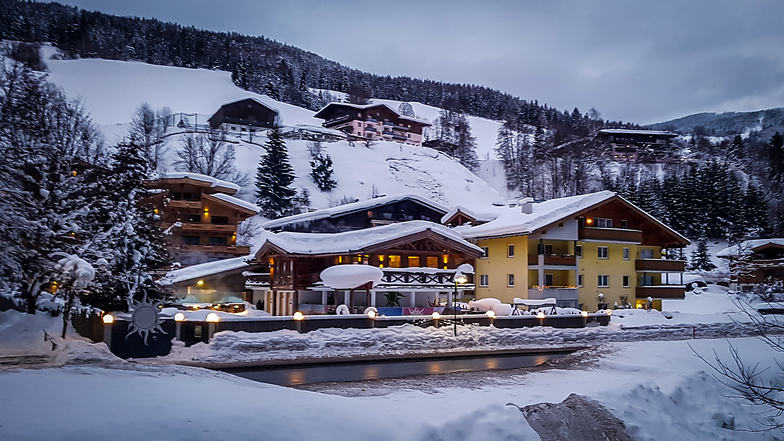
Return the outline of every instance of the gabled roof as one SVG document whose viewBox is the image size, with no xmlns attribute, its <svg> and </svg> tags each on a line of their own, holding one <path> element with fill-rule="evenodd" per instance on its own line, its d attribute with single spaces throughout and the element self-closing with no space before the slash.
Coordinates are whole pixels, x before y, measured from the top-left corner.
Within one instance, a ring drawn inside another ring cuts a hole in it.
<svg viewBox="0 0 784 441">
<path fill-rule="evenodd" d="M 212 198 L 233 206 L 234 208 L 239 209 L 248 213 L 252 215 L 258 214 L 260 212 L 260 208 L 254 204 L 232 196 L 222 193 L 216 193 L 212 194 L 202 194 L 202 196 L 208 199 Z"/>
<path fill-rule="evenodd" d="M 332 218 L 360 211 L 368 210 L 377 207 L 405 200 L 413 201 L 421 204 L 441 213 L 445 213 L 449 210 L 445 207 L 424 197 L 414 194 L 395 194 L 366 200 L 318 210 L 285 217 L 269 221 L 262 225 L 264 229 L 271 229 L 294 223 L 313 221 L 326 218 Z"/>
<path fill-rule="evenodd" d="M 726 248 L 716 253 L 716 257 L 730 258 L 737 257 L 740 255 L 749 255 L 768 247 L 780 247 L 784 248 L 784 238 L 767 238 L 765 239 L 759 239 L 744 241 L 738 244 Z"/>
<path fill-rule="evenodd" d="M 456 206 L 444 215 L 441 219 L 441 224 L 447 224 L 456 216 L 460 214 L 474 221 L 483 222 L 489 222 L 495 219 L 497 215 L 489 213 L 479 213 L 462 206 Z"/>
<path fill-rule="evenodd" d="M 598 133 L 600 134 L 639 135 L 643 135 L 660 136 L 673 138 L 679 136 L 678 134 L 673 132 L 667 131 L 652 130 L 638 129 L 600 129 Z"/>
<path fill-rule="evenodd" d="M 222 104 L 220 107 L 221 108 L 244 101 L 250 100 L 276 113 L 280 113 L 276 109 L 267 104 L 260 100 L 254 97 L 246 97 Z"/>
<path fill-rule="evenodd" d="M 532 204 L 532 212 L 528 214 L 522 212 L 519 206 L 504 209 L 494 220 L 477 226 L 457 228 L 465 238 L 483 238 L 504 236 L 527 235 L 568 218 L 573 217 L 612 200 L 619 200 L 676 237 L 684 244 L 689 244 L 689 240 L 651 215 L 612 191 L 606 190 L 598 192 L 554 199 Z"/>
<path fill-rule="evenodd" d="M 197 173 L 187 172 L 167 172 L 162 174 L 161 174 L 158 180 L 163 180 L 186 179 L 191 181 L 195 184 L 200 186 L 224 189 L 228 189 L 233 193 L 239 190 L 240 187 L 236 184 L 210 176 Z"/>
<path fill-rule="evenodd" d="M 397 223 L 365 229 L 339 233 L 310 233 L 282 232 L 269 236 L 256 255 L 263 255 L 268 251 L 294 255 L 336 255 L 366 252 L 372 252 L 373 249 L 408 238 L 418 237 L 424 233 L 432 238 L 437 238 L 469 253 L 481 254 L 481 248 L 464 240 L 460 235 L 450 228 L 431 222 L 418 220 Z"/>
<path fill-rule="evenodd" d="M 394 113 L 399 118 L 418 123 L 424 125 L 428 126 L 432 125 L 428 121 L 414 117 L 402 115 L 387 104 L 381 103 L 373 103 L 361 105 L 348 103 L 334 102 L 330 102 L 325 106 L 318 110 L 314 115 L 315 118 L 325 119 L 327 118 L 321 114 L 331 108 L 340 107 L 349 108 L 359 110 L 365 110 L 379 107 L 383 107 Z"/>
</svg>

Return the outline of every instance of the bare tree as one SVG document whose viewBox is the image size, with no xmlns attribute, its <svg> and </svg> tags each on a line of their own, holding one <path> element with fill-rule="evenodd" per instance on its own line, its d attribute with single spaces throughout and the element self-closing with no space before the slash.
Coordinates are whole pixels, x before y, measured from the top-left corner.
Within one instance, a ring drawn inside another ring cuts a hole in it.
<svg viewBox="0 0 784 441">
<path fill-rule="evenodd" d="M 226 132 L 211 132 L 207 134 L 194 134 L 186 136 L 181 142 L 181 146 L 177 153 L 179 160 L 175 163 L 179 170 L 207 175 L 220 179 L 233 179 L 237 177 L 237 171 L 234 166 L 235 158 L 235 151 L 234 146 L 226 142 Z"/>
<path fill-rule="evenodd" d="M 143 103 L 135 111 L 130 124 L 129 131 L 131 141 L 139 144 L 144 148 L 145 156 L 152 169 L 157 169 L 161 163 L 163 154 L 165 153 L 165 146 L 161 139 L 163 135 L 163 128 L 155 112 L 148 103 Z"/>
</svg>

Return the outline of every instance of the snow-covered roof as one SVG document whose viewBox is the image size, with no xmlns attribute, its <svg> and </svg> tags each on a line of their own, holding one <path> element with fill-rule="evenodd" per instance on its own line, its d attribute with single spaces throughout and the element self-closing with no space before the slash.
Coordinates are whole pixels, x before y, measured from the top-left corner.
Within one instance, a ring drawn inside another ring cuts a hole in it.
<svg viewBox="0 0 784 441">
<path fill-rule="evenodd" d="M 243 208 L 252 211 L 256 213 L 260 212 L 260 208 L 254 204 L 230 195 L 223 193 L 216 193 L 212 194 L 204 195 L 214 197 L 223 201 Z"/>
<path fill-rule="evenodd" d="M 236 184 L 210 176 L 191 172 L 179 172 L 173 171 L 164 173 L 159 177 L 162 179 L 185 179 L 185 178 L 210 184 L 211 187 L 219 187 L 231 189 L 237 191 L 241 188 Z"/>
<path fill-rule="evenodd" d="M 716 253 L 716 257 L 722 257 L 726 258 L 752 254 L 755 250 L 765 245 L 771 244 L 780 246 L 784 246 L 784 238 L 767 238 L 763 239 L 757 239 L 745 241 L 735 245 L 726 248 Z"/>
<path fill-rule="evenodd" d="M 308 222 L 320 219 L 334 217 L 354 212 L 366 210 L 391 203 L 407 200 L 416 201 L 437 211 L 444 212 L 448 212 L 447 208 L 439 204 L 421 196 L 414 194 L 398 194 L 380 197 L 313 211 L 285 217 L 266 222 L 263 226 L 266 229 L 276 228 L 293 223 Z"/>
<path fill-rule="evenodd" d="M 432 125 L 427 121 L 419 118 L 403 115 L 401 114 L 390 106 L 384 103 L 376 103 L 362 104 L 364 105 L 339 102 L 330 102 L 315 113 L 314 117 L 321 118 L 320 114 L 331 107 L 348 107 L 359 110 L 365 110 L 377 107 L 385 107 L 396 115 L 401 119 L 403 119 L 419 123 L 425 125 Z"/>
<path fill-rule="evenodd" d="M 307 255 L 322 254 L 338 254 L 359 252 L 375 245 L 429 230 L 464 246 L 481 252 L 481 248 L 464 240 L 458 233 L 451 229 L 442 225 L 426 221 L 416 220 L 339 233 L 311 233 L 283 232 L 272 235 L 267 238 L 267 242 L 291 254 Z"/>
<path fill-rule="evenodd" d="M 508 235 L 520 235 L 529 234 L 540 228 L 547 226 L 572 214 L 581 211 L 615 196 L 614 192 L 605 190 L 600 192 L 554 199 L 532 204 L 532 214 L 523 213 L 520 206 L 510 207 L 505 208 L 495 219 L 481 225 L 461 228 L 459 230 L 463 237 L 470 238 L 488 237 Z"/>
<path fill-rule="evenodd" d="M 652 130 L 638 129 L 600 129 L 598 133 L 607 134 L 626 134 L 643 135 L 662 136 L 675 137 L 679 136 L 678 134 L 673 132 L 667 131 Z"/>
<path fill-rule="evenodd" d="M 277 113 L 279 113 L 277 109 L 257 98 L 252 96 L 248 96 L 248 97 L 236 99 L 229 102 L 227 102 L 221 105 L 221 107 L 222 107 L 243 101 L 247 100 L 251 100 L 267 108 L 276 112 Z"/>
<path fill-rule="evenodd" d="M 458 205 L 449 211 L 441 218 L 441 222 L 445 223 L 459 212 L 477 221 L 488 222 L 494 220 L 497 216 L 497 214 L 487 213 L 480 213 L 469 209 L 463 206 Z"/>
<path fill-rule="evenodd" d="M 224 272 L 249 267 L 248 261 L 253 260 L 253 254 L 249 255 L 225 259 L 189 266 L 185 268 L 169 271 L 158 283 L 165 286 L 185 281 L 206 277 Z"/>
</svg>

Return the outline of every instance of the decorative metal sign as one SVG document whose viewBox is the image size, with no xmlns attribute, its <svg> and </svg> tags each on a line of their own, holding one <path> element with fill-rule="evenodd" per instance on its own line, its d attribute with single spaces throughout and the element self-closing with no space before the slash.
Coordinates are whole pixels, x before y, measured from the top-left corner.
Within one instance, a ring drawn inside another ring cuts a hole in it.
<svg viewBox="0 0 784 441">
<path fill-rule="evenodd" d="M 160 332 L 165 333 L 161 327 L 159 302 L 151 303 L 145 301 L 139 302 L 134 301 L 132 317 L 126 337 L 126 340 L 131 334 L 136 333 L 143 338 L 144 344 L 148 346 L 148 338 L 151 333 Z"/>
</svg>

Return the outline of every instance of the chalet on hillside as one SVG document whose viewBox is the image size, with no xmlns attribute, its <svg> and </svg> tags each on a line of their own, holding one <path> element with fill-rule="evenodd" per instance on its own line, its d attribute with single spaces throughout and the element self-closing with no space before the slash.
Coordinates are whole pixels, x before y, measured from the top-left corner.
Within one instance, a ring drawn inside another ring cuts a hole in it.
<svg viewBox="0 0 784 441">
<path fill-rule="evenodd" d="M 276 120 L 278 116 L 278 112 L 255 98 L 247 98 L 222 105 L 208 120 L 212 129 L 220 129 L 229 132 L 254 132 L 260 129 L 273 128 L 276 124 Z"/>
<path fill-rule="evenodd" d="M 611 145 L 613 158 L 617 160 L 623 160 L 632 162 L 640 160 L 643 153 L 650 153 L 655 155 L 657 151 L 666 151 L 669 147 L 671 140 L 679 136 L 678 134 L 667 131 L 628 129 L 600 129 L 597 135 L 598 139 L 606 141 Z"/>
<path fill-rule="evenodd" d="M 728 260 L 731 272 L 730 287 L 737 290 L 750 291 L 759 283 L 784 282 L 784 238 L 771 238 L 745 241 L 719 251 L 715 256 Z"/>
<path fill-rule="evenodd" d="M 168 249 L 174 261 L 179 261 L 183 266 L 250 254 L 249 247 L 236 245 L 237 226 L 240 222 L 258 213 L 259 209 L 255 205 L 233 196 L 240 188 L 235 184 L 197 173 L 178 172 L 169 173 L 158 179 L 146 183 L 147 187 L 163 190 L 155 196 L 155 211 L 159 214 L 163 227 L 167 232 Z"/>
<path fill-rule="evenodd" d="M 270 221 L 263 225 L 265 229 L 277 232 L 282 231 L 318 233 L 332 233 L 349 231 L 400 222 L 415 220 L 421 220 L 437 222 L 448 212 L 447 208 L 425 198 L 414 194 L 400 194 L 387 196 L 366 200 L 281 218 Z"/>
<path fill-rule="evenodd" d="M 459 265 L 472 262 L 482 254 L 480 248 L 464 240 L 449 228 L 428 221 L 408 221 L 367 229 L 333 233 L 306 233 L 282 232 L 269 236 L 256 254 L 254 264 L 268 266 L 269 276 L 264 304 L 266 311 L 274 315 L 290 315 L 299 310 L 305 313 L 323 314 L 333 312 L 336 305 L 345 304 L 354 312 L 361 313 L 368 306 L 388 307 L 388 295 L 400 296 L 398 307 L 410 308 L 422 313 L 446 300 L 449 304 L 456 289 L 459 296 L 474 289 L 472 278 L 465 284 L 457 287 L 453 279 Z M 359 286 L 350 290 L 334 289 L 320 281 L 320 272 L 334 265 L 370 265 L 382 269 L 383 275 L 381 283 L 375 286 Z"/>
<path fill-rule="evenodd" d="M 422 146 L 422 135 L 424 127 L 431 126 L 428 122 L 417 118 L 402 115 L 385 104 L 376 104 L 358 105 L 346 103 L 333 103 L 328 104 L 317 112 L 314 116 L 325 120 L 323 127 L 344 131 L 352 139 L 357 140 L 380 141 L 391 141 L 418 146 Z"/>
</svg>

